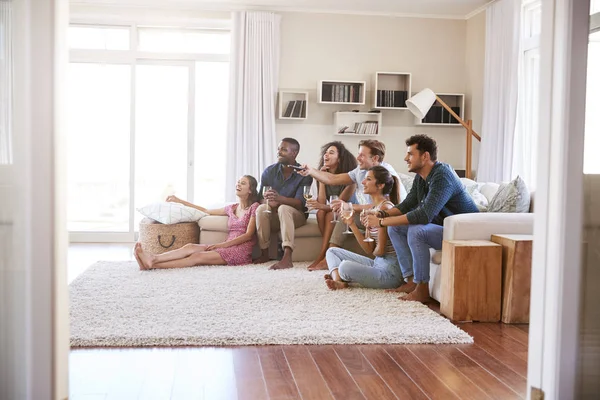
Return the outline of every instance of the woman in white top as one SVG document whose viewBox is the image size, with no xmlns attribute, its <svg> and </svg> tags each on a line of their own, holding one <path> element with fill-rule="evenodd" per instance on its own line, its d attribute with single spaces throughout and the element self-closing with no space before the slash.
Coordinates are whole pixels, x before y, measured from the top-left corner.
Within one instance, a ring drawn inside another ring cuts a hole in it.
<svg viewBox="0 0 600 400">
<path fill-rule="evenodd" d="M 356 225 L 354 218 L 350 217 L 342 219 L 348 224 L 357 240 L 366 253 L 374 255 L 375 260 L 337 247 L 328 248 L 326 255 L 326 260 L 330 273 L 325 276 L 326 283 L 329 288 L 334 290 L 347 288 L 349 283 L 356 283 L 363 287 L 383 289 L 395 288 L 403 282 L 402 275 L 395 251 L 387 233 L 387 227 L 367 227 L 373 242 L 365 242 L 363 234 Z M 397 178 L 393 177 L 385 167 L 375 166 L 369 169 L 362 183 L 364 187 L 364 193 L 370 195 L 372 202 L 372 207 L 366 212 L 391 209 L 398 201 L 396 188 L 399 183 Z M 389 201 L 385 196 L 391 194 Z M 367 219 L 362 218 L 363 225 Z"/>
</svg>

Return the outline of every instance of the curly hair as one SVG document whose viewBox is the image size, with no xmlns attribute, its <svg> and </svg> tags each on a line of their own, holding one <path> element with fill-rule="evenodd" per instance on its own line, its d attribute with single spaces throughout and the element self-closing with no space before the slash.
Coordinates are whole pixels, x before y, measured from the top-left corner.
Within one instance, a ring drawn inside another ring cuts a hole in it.
<svg viewBox="0 0 600 400">
<path fill-rule="evenodd" d="M 258 184 L 257 180 L 254 177 L 250 175 L 243 175 L 243 177 L 247 178 L 249 182 L 250 190 L 249 200 L 249 204 L 252 204 L 259 201 L 259 195 L 257 190 Z"/>
<path fill-rule="evenodd" d="M 391 202 L 395 204 L 399 204 L 400 200 L 398 197 L 398 188 L 399 182 L 397 177 L 392 175 L 385 167 L 381 166 L 374 166 L 368 169 L 372 172 L 377 184 L 384 184 L 383 193 L 385 195 L 389 195 Z"/>
<path fill-rule="evenodd" d="M 336 174 L 342 173 L 346 173 L 356 168 L 358 164 L 354 155 L 349 151 L 347 149 L 343 143 L 339 141 L 332 141 L 322 146 L 321 149 L 320 159 L 318 168 L 319 170 L 323 167 L 324 163 L 323 157 L 328 149 L 328 148 L 333 146 L 337 149 L 338 155 L 338 165 L 335 172 L 329 171 Z"/>
<path fill-rule="evenodd" d="M 437 159 L 437 145 L 436 141 L 432 138 L 424 134 L 417 134 L 419 135 L 414 135 L 410 137 L 406 140 L 406 145 L 409 146 L 416 144 L 416 149 L 422 154 L 426 152 L 430 153 L 430 159 L 435 162 Z"/>
</svg>

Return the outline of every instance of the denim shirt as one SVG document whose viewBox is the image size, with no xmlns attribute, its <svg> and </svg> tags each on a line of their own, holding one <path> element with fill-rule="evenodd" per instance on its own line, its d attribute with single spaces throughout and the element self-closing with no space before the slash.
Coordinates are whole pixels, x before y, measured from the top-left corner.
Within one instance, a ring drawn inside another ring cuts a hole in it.
<svg viewBox="0 0 600 400">
<path fill-rule="evenodd" d="M 303 187 L 312 185 L 313 178 L 309 176 L 305 178 L 294 170 L 286 180 L 283 173 L 283 165 L 279 163 L 274 164 L 269 166 L 262 172 L 259 195 L 262 200 L 262 188 L 265 186 L 270 186 L 279 194 L 285 197 L 294 198 L 301 200 L 303 208 L 306 210 L 305 203 L 306 201 L 303 195 Z M 297 162 L 295 166 L 301 166 Z"/>
</svg>

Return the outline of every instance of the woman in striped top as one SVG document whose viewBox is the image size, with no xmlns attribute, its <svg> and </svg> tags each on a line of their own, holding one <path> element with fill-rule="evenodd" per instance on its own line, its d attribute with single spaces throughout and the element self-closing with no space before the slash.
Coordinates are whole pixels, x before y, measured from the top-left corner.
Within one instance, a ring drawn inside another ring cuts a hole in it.
<svg viewBox="0 0 600 400">
<path fill-rule="evenodd" d="M 347 288 L 349 283 L 356 283 L 363 287 L 384 289 L 395 288 L 403 282 L 400 267 L 392 244 L 388 237 L 386 228 L 376 227 L 367 227 L 374 242 L 365 242 L 363 234 L 358 228 L 353 218 L 342 218 L 350 227 L 358 242 L 366 253 L 374 255 L 373 259 L 336 247 L 329 248 L 325 256 L 330 273 L 325 275 L 325 281 L 330 290 L 334 290 Z M 393 207 L 399 199 L 396 199 L 398 180 L 389 173 L 387 169 L 381 166 L 376 166 L 369 169 L 362 183 L 364 187 L 364 193 L 370 195 L 372 202 L 372 207 L 369 211 L 387 210 Z M 367 219 L 361 218 L 364 224 Z M 385 196 L 391 195 L 390 200 Z"/>
</svg>

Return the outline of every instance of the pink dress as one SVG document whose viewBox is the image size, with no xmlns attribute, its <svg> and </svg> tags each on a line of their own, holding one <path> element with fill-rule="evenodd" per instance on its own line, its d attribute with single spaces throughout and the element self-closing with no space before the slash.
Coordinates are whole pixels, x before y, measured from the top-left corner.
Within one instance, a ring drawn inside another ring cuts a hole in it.
<svg viewBox="0 0 600 400">
<path fill-rule="evenodd" d="M 228 217 L 228 222 L 229 234 L 226 241 L 232 240 L 246 233 L 251 217 L 255 216 L 259 203 L 255 202 L 249 208 L 239 219 L 236 215 L 235 211 L 239 204 L 229 205 L 225 207 L 225 211 Z M 213 250 L 219 253 L 225 262 L 229 265 L 238 265 L 251 264 L 252 260 L 252 251 L 253 247 L 256 242 L 256 235 L 253 235 L 252 239 L 246 242 L 226 248 L 220 248 Z"/>
</svg>

